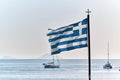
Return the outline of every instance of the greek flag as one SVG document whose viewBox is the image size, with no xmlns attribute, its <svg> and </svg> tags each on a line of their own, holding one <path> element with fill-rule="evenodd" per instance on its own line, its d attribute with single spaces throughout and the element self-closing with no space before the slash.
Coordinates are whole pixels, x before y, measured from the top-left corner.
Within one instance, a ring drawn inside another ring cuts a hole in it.
<svg viewBox="0 0 120 80">
<path fill-rule="evenodd" d="M 88 21 L 87 18 L 79 22 L 63 27 L 59 28 L 55 30 L 53 30 L 49 33 L 46 35 L 49 36 L 49 41 L 51 45 L 51 53 L 52 55 L 57 54 L 58 54 L 63 51 L 67 51 L 75 49 L 87 47 L 87 25 Z"/>
</svg>

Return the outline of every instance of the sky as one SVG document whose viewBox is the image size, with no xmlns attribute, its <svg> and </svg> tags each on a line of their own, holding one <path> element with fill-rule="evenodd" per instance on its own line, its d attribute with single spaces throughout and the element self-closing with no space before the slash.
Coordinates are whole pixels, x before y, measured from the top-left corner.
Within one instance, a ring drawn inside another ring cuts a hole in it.
<svg viewBox="0 0 120 80">
<path fill-rule="evenodd" d="M 0 0 L 0 59 L 5 58 L 26 59 L 35 59 L 39 58 L 50 57 L 50 51 L 51 51 L 49 42 L 48 41 L 48 37 L 45 35 L 49 32 L 48 29 L 49 28 L 55 29 L 61 27 L 80 21 L 88 16 L 85 12 L 88 9 L 92 10 L 91 11 L 90 16 L 90 21 L 91 41 L 91 58 L 94 59 L 100 59 L 98 58 L 106 59 L 107 57 L 107 46 L 109 41 L 109 46 L 110 58 L 117 59 L 115 58 L 120 58 L 120 35 L 119 37 L 120 31 L 120 5 L 120 0 Z M 70 51 L 63 52 L 59 54 L 58 54 L 60 58 L 67 59 L 78 59 L 87 58 L 88 56 L 87 48 L 83 48 L 81 49 L 77 49 Z"/>
</svg>

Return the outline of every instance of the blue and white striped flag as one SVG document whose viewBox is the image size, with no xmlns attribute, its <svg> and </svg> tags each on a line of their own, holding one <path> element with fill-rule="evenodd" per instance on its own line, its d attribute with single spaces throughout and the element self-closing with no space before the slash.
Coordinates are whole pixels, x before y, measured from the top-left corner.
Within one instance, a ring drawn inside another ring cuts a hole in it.
<svg viewBox="0 0 120 80">
<path fill-rule="evenodd" d="M 63 51 L 67 51 L 79 48 L 87 47 L 87 25 L 88 21 L 87 18 L 79 22 L 63 27 L 59 28 L 55 30 L 53 30 L 49 33 L 46 35 L 49 36 L 49 41 L 51 45 L 51 52 L 52 56 L 54 54 L 58 54 Z"/>
</svg>

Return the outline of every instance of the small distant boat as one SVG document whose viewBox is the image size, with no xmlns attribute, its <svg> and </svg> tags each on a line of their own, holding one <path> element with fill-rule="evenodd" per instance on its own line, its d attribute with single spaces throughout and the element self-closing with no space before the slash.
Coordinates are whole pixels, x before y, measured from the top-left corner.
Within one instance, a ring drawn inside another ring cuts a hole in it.
<svg viewBox="0 0 120 80">
<path fill-rule="evenodd" d="M 112 66 L 110 62 L 109 61 L 109 42 L 108 44 L 108 56 L 107 63 L 102 67 L 105 69 L 112 69 Z"/>
<path fill-rule="evenodd" d="M 108 62 L 102 67 L 105 69 L 112 69 L 112 65 Z"/>
<path fill-rule="evenodd" d="M 60 67 L 60 63 L 58 57 L 56 55 L 57 59 L 57 63 L 59 64 L 55 64 L 54 55 L 53 56 L 53 61 L 48 63 L 43 63 L 45 69 L 46 68 L 59 68 Z"/>
</svg>

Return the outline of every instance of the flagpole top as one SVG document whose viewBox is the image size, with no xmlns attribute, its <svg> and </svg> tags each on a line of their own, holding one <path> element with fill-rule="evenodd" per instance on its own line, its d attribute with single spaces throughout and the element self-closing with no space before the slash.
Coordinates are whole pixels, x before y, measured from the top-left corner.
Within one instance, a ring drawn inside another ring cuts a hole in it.
<svg viewBox="0 0 120 80">
<path fill-rule="evenodd" d="M 87 14 L 88 12 L 88 16 L 90 12 L 91 14 L 91 12 L 88 8 L 86 12 Z"/>
</svg>

